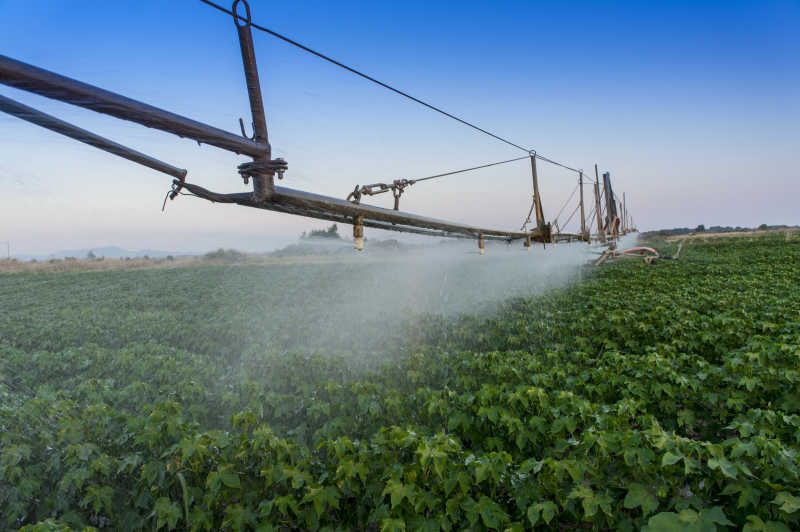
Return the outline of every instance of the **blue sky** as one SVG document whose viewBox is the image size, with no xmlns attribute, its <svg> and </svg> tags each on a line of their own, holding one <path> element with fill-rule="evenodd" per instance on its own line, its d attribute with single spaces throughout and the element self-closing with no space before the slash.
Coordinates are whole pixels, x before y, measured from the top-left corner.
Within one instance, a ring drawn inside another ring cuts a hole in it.
<svg viewBox="0 0 800 532">
<path fill-rule="evenodd" d="M 588 170 L 596 163 L 612 173 L 617 192 L 625 191 L 639 228 L 708 225 L 800 224 L 798 155 L 800 148 L 800 2 L 369 2 L 267 2 L 251 1 L 253 19 L 445 109 L 551 157 Z M 113 244 L 186 251 L 223 247 L 264 250 L 322 222 L 181 198 L 159 212 L 169 178 L 2 114 L 0 122 L 0 235 L 19 253 Z M 233 20 L 195 0 L 123 2 L 0 1 L 0 53 L 238 132 L 237 118 L 250 115 Z M 516 150 L 368 83 L 258 31 L 254 34 L 273 151 L 290 162 L 284 185 L 342 197 L 358 183 L 415 177 L 517 156 Z M 530 203 L 530 174 L 527 162 L 417 185 L 403 196 L 403 208 L 437 217 L 508 228 L 518 227 Z M 189 170 L 189 180 L 219 191 L 245 190 L 234 169 L 241 159 L 213 148 L 1 86 L 0 92 Z M 574 174 L 540 163 L 545 214 L 551 219 L 575 186 Z"/>
</svg>

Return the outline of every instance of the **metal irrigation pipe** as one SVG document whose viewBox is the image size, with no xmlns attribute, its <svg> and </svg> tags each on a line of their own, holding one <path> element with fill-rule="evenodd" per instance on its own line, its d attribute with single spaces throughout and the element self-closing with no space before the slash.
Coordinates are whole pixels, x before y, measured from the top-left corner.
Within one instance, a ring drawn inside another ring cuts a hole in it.
<svg viewBox="0 0 800 532">
<path fill-rule="evenodd" d="M 320 218 L 321 215 L 345 218 L 350 224 L 358 216 L 363 217 L 364 226 L 377 227 L 384 229 L 405 232 L 416 232 L 406 228 L 417 228 L 462 235 L 477 239 L 481 234 L 488 238 L 507 240 L 525 239 L 529 236 L 538 237 L 542 235 L 537 229 L 530 232 L 518 231 L 507 231 L 477 227 L 423 216 L 411 213 L 364 204 L 355 204 L 346 200 L 283 187 L 276 186 L 274 194 L 263 202 L 254 202 L 251 195 L 246 193 L 232 194 L 221 194 L 212 192 L 202 187 L 186 182 L 183 187 L 199 197 L 215 202 L 230 203 L 276 211 L 287 212 Z M 443 233 L 435 236 L 450 236 Z"/>
<path fill-rule="evenodd" d="M 90 145 L 102 150 L 132 161 L 180 179 L 186 178 L 187 170 L 179 168 L 117 143 L 96 134 L 63 121 L 53 116 L 37 110 L 7 97 L 0 95 L 0 110 L 24 120 Z"/>
<path fill-rule="evenodd" d="M 5 56 L 0 54 L 0 83 L 105 114 L 178 135 L 240 154 L 259 157 L 268 151 L 268 145 L 208 125 L 97 87 Z"/>
</svg>

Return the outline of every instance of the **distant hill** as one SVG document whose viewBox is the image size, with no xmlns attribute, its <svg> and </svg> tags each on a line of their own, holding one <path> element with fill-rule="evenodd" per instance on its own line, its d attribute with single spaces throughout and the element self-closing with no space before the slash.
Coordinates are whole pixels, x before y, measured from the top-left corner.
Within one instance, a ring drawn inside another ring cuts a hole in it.
<svg viewBox="0 0 800 532">
<path fill-rule="evenodd" d="M 102 247 L 79 249 L 63 250 L 50 254 L 37 255 L 27 254 L 12 255 L 12 258 L 25 261 L 32 260 L 62 259 L 67 257 L 82 258 L 86 258 L 90 251 L 97 257 L 116 259 L 127 257 L 136 258 L 147 256 L 151 258 L 163 258 L 169 256 L 176 257 L 198 255 L 198 253 L 174 252 L 149 249 L 137 250 L 129 250 L 116 246 L 106 246 Z"/>
</svg>

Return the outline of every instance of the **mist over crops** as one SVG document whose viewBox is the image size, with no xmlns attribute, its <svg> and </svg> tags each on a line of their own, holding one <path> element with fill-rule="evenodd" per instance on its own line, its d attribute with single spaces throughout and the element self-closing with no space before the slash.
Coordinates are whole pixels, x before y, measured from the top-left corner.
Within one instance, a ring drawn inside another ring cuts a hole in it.
<svg viewBox="0 0 800 532">
<path fill-rule="evenodd" d="M 798 530 L 797 443 L 798 412 L 798 240 L 779 235 L 744 241 L 698 241 L 685 245 L 679 260 L 616 260 L 588 270 L 582 266 L 598 252 L 581 243 L 524 251 L 521 246 L 487 245 L 485 257 L 462 243 L 388 251 L 374 241 L 366 253 L 343 252 L 281 261 L 142 270 L 1 275 L 0 291 L 0 529 L 43 523 L 51 530 L 230 529 L 358 530 L 577 529 L 586 525 L 607 530 L 684 529 L 688 521 L 736 527 L 763 522 L 762 530 Z M 660 243 L 662 254 L 674 254 L 678 244 Z"/>
<path fill-rule="evenodd" d="M 474 241 L 448 243 L 387 249 L 368 243 L 363 254 L 352 250 L 349 243 L 323 243 L 315 245 L 344 248 L 334 255 L 291 258 L 268 264 L 237 264 L 154 270 L 91 272 L 13 276 L 4 279 L 4 291 L 15 296 L 0 299 L 0 338 L 28 348 L 62 349 L 90 344 L 115 348 L 141 342 L 151 342 L 224 358 L 260 352 L 351 355 L 374 360 L 409 338 L 408 325 L 463 313 L 478 314 L 491 312 L 509 298 L 536 295 L 581 278 L 583 265 L 598 252 L 585 244 L 534 245 L 529 252 L 520 244 L 487 243 L 486 255 L 480 256 Z M 37 302 L 33 305 L 20 305 L 20 301 Z"/>
<path fill-rule="evenodd" d="M 404 248 L 391 251 L 367 248 L 363 253 L 344 253 L 336 261 L 323 264 L 296 264 L 247 269 L 247 275 L 257 293 L 269 286 L 273 299 L 278 291 L 281 304 L 274 308 L 265 308 L 260 298 L 242 302 L 243 309 L 252 304 L 247 323 L 255 329 L 265 331 L 260 344 L 268 345 L 274 341 L 284 349 L 345 354 L 354 351 L 369 351 L 375 356 L 405 335 L 402 329 L 415 320 L 435 317 L 444 318 L 464 313 L 479 314 L 496 311 L 499 305 L 512 298 L 534 296 L 581 278 L 585 264 L 599 252 L 584 243 L 535 245 L 528 251 L 519 243 L 510 244 L 487 242 L 485 255 L 481 256 L 474 241 L 448 241 L 438 245 Z M 231 267 L 221 279 L 221 289 L 240 290 L 242 279 L 237 267 Z M 283 320 L 287 313 L 297 318 L 276 333 L 270 324 Z M 276 282 L 275 274 L 279 271 L 280 280 L 285 275 L 297 276 L 292 284 Z M 351 248 L 349 243 L 322 243 L 318 246 Z"/>
<path fill-rule="evenodd" d="M 374 362 L 413 343 L 416 326 L 466 313 L 474 316 L 494 312 L 511 298 L 536 296 L 581 278 L 586 264 L 600 252 L 584 243 L 535 245 L 528 251 L 519 243 L 486 242 L 486 255 L 480 255 L 474 241 L 448 241 L 438 244 L 387 249 L 367 243 L 367 249 L 359 254 L 346 242 L 321 242 L 313 245 L 341 251 L 335 255 L 287 258 L 270 264 L 238 264 L 155 270 L 44 274 L 33 277 L 11 277 L 4 279 L 4 290 L 16 296 L 0 302 L 0 339 L 31 348 L 57 349 L 92 344 L 113 349 L 145 341 L 227 359 L 267 352 L 336 355 Z M 19 300 L 36 301 L 37 305 L 19 305 Z"/>
</svg>

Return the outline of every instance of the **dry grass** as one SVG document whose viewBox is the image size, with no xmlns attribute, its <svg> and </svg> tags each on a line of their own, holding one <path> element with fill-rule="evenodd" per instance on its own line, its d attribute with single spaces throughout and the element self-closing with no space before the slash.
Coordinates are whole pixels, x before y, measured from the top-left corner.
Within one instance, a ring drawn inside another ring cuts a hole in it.
<svg viewBox="0 0 800 532">
<path fill-rule="evenodd" d="M 16 259 L 0 259 L 0 274 L 31 273 L 82 272 L 124 270 L 159 269 L 212 266 L 232 266 L 262 264 L 316 264 L 355 261 L 361 262 L 387 260 L 383 257 L 364 256 L 344 254 L 289 256 L 249 255 L 244 255 L 236 260 L 208 258 L 204 256 L 177 257 L 173 259 L 158 258 L 100 259 L 82 259 L 72 258 L 41 261 L 20 261 Z"/>
<path fill-rule="evenodd" d="M 61 272 L 94 271 L 126 270 L 139 269 L 170 268 L 194 265 L 203 262 L 200 257 L 182 257 L 173 259 L 151 259 L 141 258 L 119 259 L 79 259 L 75 258 L 55 259 L 44 261 L 20 261 L 16 259 L 0 259 L 0 273 L 46 273 Z"/>
</svg>

